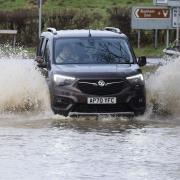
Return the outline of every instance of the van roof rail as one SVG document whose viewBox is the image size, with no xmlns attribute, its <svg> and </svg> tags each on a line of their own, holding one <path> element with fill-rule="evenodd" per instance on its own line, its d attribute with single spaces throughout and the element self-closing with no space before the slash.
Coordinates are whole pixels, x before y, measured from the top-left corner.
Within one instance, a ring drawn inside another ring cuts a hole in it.
<svg viewBox="0 0 180 180">
<path fill-rule="evenodd" d="M 47 31 L 53 33 L 55 36 L 57 33 L 57 32 L 55 28 L 53 28 L 49 27 L 48 29 L 47 27 Z"/>
<path fill-rule="evenodd" d="M 111 27 L 105 27 L 103 30 L 111 31 L 117 33 L 121 34 L 122 33 L 120 29 L 119 28 Z"/>
</svg>

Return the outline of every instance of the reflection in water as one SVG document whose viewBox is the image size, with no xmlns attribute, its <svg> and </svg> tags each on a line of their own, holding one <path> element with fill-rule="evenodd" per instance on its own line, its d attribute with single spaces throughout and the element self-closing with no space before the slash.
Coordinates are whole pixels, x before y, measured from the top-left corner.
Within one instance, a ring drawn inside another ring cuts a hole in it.
<svg viewBox="0 0 180 180">
<path fill-rule="evenodd" d="M 55 127 L 67 128 L 74 129 L 80 131 L 88 132 L 93 131 L 100 132 L 115 133 L 122 132 L 128 129 L 131 129 L 140 128 L 144 127 L 144 123 L 131 118 L 117 117 L 118 118 L 108 116 L 104 117 L 100 117 L 102 116 L 98 117 L 94 117 L 74 118 L 62 119 L 58 119 L 52 123 L 52 126 Z"/>
<path fill-rule="evenodd" d="M 149 114 L 142 116 L 127 118 L 129 117 L 119 117 L 103 116 L 95 117 L 91 116 L 83 117 L 65 117 L 58 115 L 54 115 L 52 111 L 46 111 L 42 112 L 35 112 L 13 113 L 9 113 L 1 114 L 0 123 L 0 127 L 4 127 L 25 128 L 33 128 L 37 129 L 42 128 L 57 128 L 61 130 L 70 129 L 83 132 L 118 133 L 119 133 L 133 129 L 140 129 L 148 127 L 155 127 L 159 128 L 164 127 L 173 127 L 180 126 L 180 118 L 171 116 L 161 116 L 154 114 L 149 115 Z"/>
<path fill-rule="evenodd" d="M 78 131 L 87 132 L 94 132 L 115 133 L 122 132 L 129 129 L 143 128 L 148 123 L 143 120 L 136 119 L 131 117 L 132 118 L 124 117 L 118 117 L 104 116 L 94 117 L 90 116 L 84 117 L 65 117 L 58 115 L 54 115 L 52 111 L 46 111 L 41 113 L 37 112 L 33 112 L 15 113 L 11 113 L 1 114 L 0 123 L 0 127 L 6 127 L 27 128 L 42 128 L 55 127 L 61 129 L 73 129 Z"/>
</svg>

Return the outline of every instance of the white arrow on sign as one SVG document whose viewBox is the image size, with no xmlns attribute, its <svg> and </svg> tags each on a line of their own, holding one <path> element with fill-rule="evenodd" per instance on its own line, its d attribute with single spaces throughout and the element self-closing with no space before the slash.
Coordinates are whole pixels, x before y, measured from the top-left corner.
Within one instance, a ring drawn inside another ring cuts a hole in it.
<svg viewBox="0 0 180 180">
<path fill-rule="evenodd" d="M 164 17 L 167 17 L 169 12 L 168 10 L 162 10 Z"/>
<path fill-rule="evenodd" d="M 135 11 L 135 15 L 138 19 L 139 17 L 138 13 L 140 9 L 136 9 Z"/>
</svg>

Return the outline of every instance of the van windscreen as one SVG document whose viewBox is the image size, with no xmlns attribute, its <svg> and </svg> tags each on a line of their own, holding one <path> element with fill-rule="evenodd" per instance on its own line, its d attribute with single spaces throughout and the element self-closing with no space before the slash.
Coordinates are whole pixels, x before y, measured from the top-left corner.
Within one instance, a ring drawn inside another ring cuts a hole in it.
<svg viewBox="0 0 180 180">
<path fill-rule="evenodd" d="M 126 39 L 120 38 L 116 38 L 102 37 L 96 38 L 91 37 L 87 38 L 61 38 L 55 39 L 54 46 L 55 46 L 54 51 L 54 56 L 56 65 L 57 64 L 129 64 L 134 62 L 132 54 L 128 43 Z"/>
</svg>

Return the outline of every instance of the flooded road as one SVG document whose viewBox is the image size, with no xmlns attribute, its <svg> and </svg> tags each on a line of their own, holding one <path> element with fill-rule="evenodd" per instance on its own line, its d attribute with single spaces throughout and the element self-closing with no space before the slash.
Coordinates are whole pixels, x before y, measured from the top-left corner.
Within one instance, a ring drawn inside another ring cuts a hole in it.
<svg viewBox="0 0 180 180">
<path fill-rule="evenodd" d="M 21 179 L 26 180 L 117 180 L 176 180 L 180 179 L 180 107 L 180 91 L 179 87 L 180 72 L 179 74 L 180 61 L 173 61 L 158 68 L 157 72 L 149 75 L 146 80 L 147 94 L 147 111 L 144 116 L 130 119 L 119 117 L 115 118 L 111 117 L 105 117 L 65 118 L 61 116 L 53 114 L 50 109 L 49 93 L 45 80 L 37 69 L 33 61 L 27 61 L 22 53 L 19 54 L 10 52 L 14 57 L 9 56 L 0 51 L 0 65 L 1 69 L 0 76 L 0 93 L 1 91 L 0 103 L 0 180 L 17 180 Z"/>
<path fill-rule="evenodd" d="M 34 179 L 41 180 L 52 180 L 66 179 L 70 180 L 89 179 L 95 180 L 99 179 L 114 180 L 140 180 L 145 179 L 150 180 L 154 179 L 159 180 L 176 180 L 180 178 L 180 144 L 179 140 L 180 134 L 180 128 L 179 123 L 168 123 L 170 119 L 163 123 L 162 121 L 149 123 L 149 120 L 130 120 L 122 118 L 116 118 L 82 119 L 65 119 L 59 116 L 53 116 L 49 119 L 37 120 L 30 119 L 23 119 L 24 117 L 19 116 L 20 120 L 10 119 L 15 123 L 9 121 L 9 126 L 1 121 L 0 136 L 0 157 L 1 161 L 0 174 L 0 179 L 25 179 L 30 180 Z"/>
</svg>

